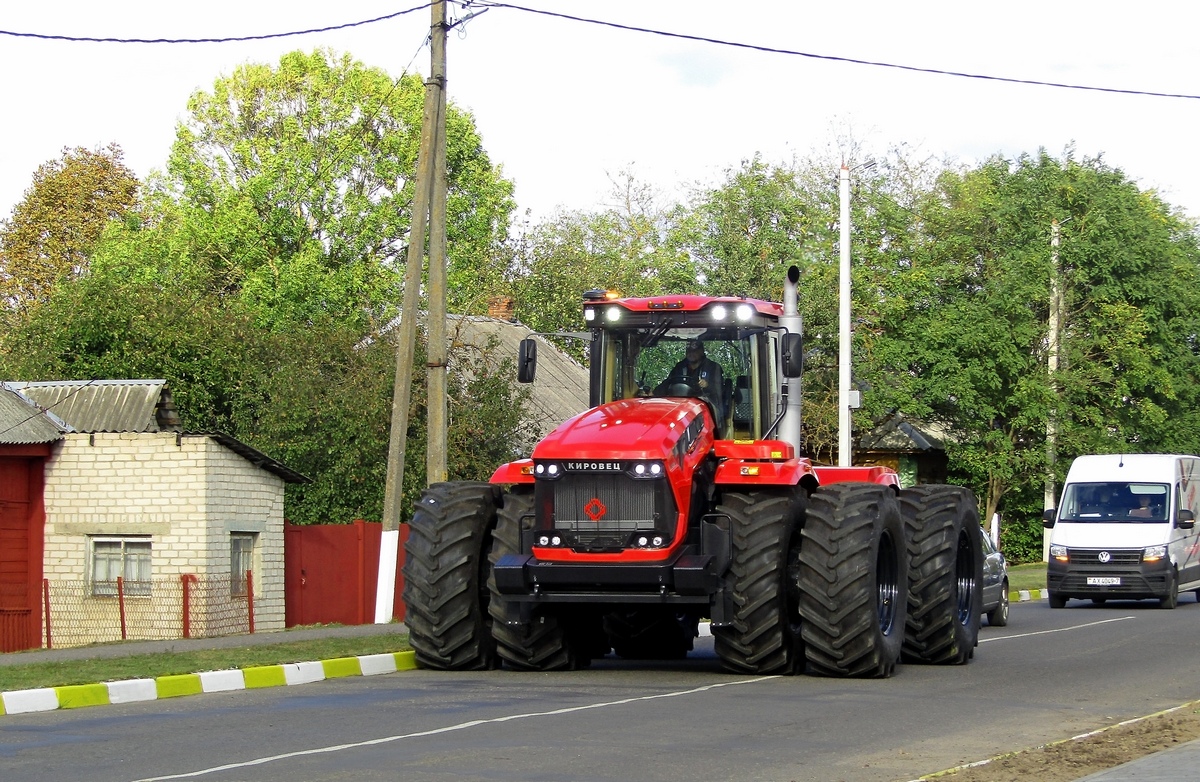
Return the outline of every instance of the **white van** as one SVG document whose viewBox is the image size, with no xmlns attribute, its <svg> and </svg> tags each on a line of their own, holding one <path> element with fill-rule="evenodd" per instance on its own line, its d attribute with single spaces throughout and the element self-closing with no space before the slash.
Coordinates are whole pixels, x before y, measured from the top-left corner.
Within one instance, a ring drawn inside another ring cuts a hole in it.
<svg viewBox="0 0 1200 782">
<path fill-rule="evenodd" d="M 1200 456 L 1155 454 L 1081 455 L 1071 464 L 1058 508 L 1045 511 L 1043 525 L 1051 530 L 1047 580 L 1050 607 L 1062 608 L 1070 598 L 1090 599 L 1098 604 L 1110 599 L 1157 598 L 1163 608 L 1175 608 L 1180 591 L 1195 591 L 1200 601 L 1200 530 L 1195 527 L 1195 518 L 1200 515 Z"/>
</svg>

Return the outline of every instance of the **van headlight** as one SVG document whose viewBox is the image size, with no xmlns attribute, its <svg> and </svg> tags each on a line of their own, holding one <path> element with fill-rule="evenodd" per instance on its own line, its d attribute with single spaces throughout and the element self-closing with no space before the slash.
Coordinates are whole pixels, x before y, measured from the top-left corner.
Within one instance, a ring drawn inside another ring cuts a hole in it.
<svg viewBox="0 0 1200 782">
<path fill-rule="evenodd" d="M 1144 549 L 1142 558 L 1143 562 L 1151 563 L 1160 561 L 1166 557 L 1167 553 L 1167 545 L 1156 545 Z"/>
<path fill-rule="evenodd" d="M 1049 553 L 1051 557 L 1060 562 L 1067 562 L 1069 559 L 1067 547 L 1062 545 L 1051 545 Z"/>
</svg>

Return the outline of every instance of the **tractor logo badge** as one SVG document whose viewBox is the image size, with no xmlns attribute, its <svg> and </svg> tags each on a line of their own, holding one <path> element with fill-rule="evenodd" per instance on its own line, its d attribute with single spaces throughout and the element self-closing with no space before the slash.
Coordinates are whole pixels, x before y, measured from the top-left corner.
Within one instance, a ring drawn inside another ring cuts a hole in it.
<svg viewBox="0 0 1200 782">
<path fill-rule="evenodd" d="M 1098 556 L 1098 560 L 1102 563 L 1107 563 L 1111 561 L 1111 556 L 1110 552 L 1106 551 L 1101 551 Z"/>
<path fill-rule="evenodd" d="M 585 514 L 594 522 L 598 522 L 607 512 L 606 506 L 597 498 L 592 498 L 583 509 Z"/>
</svg>

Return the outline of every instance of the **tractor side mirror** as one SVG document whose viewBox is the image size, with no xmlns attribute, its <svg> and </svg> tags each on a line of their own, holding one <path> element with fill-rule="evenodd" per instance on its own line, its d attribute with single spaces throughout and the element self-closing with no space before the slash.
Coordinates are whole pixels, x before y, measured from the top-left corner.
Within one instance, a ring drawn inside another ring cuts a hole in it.
<svg viewBox="0 0 1200 782">
<path fill-rule="evenodd" d="M 519 344 L 518 367 L 518 382 L 523 383 L 532 383 L 535 377 L 537 358 L 537 342 L 532 338 L 524 338 Z"/>
<path fill-rule="evenodd" d="M 1049 529 L 1054 527 L 1057 510 L 1054 508 L 1050 508 L 1043 511 L 1042 518 L 1042 523 L 1044 528 Z"/>
<path fill-rule="evenodd" d="M 1195 524 L 1195 516 L 1192 510 L 1184 508 L 1179 510 L 1176 515 L 1176 527 L 1183 530 L 1192 530 Z"/>
<path fill-rule="evenodd" d="M 800 333 L 788 332 L 783 335 L 782 342 L 781 368 L 783 376 L 787 378 L 795 378 L 801 376 L 803 369 L 803 338 Z"/>
</svg>

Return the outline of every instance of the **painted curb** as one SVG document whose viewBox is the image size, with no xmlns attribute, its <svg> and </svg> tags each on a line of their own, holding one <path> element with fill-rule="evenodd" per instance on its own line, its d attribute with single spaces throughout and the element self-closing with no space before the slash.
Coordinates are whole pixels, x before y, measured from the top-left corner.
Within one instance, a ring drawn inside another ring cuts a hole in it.
<svg viewBox="0 0 1200 782">
<path fill-rule="evenodd" d="M 360 675 L 365 676 L 416 670 L 415 652 L 405 651 L 337 659 L 158 677 L 154 679 L 135 679 L 104 683 L 41 688 L 0 693 L 0 715 L 9 715 L 172 698 L 207 693 L 304 684 L 335 678 Z"/>
</svg>

